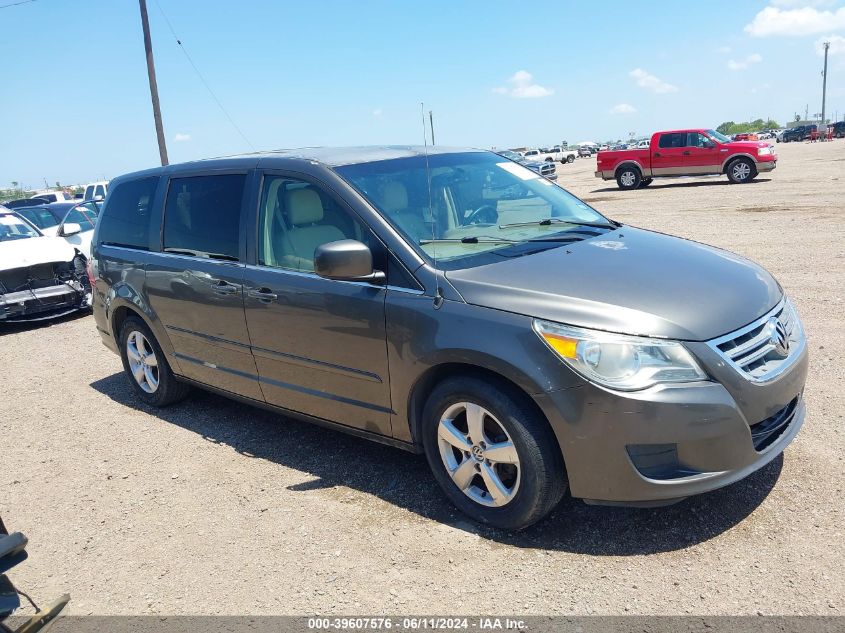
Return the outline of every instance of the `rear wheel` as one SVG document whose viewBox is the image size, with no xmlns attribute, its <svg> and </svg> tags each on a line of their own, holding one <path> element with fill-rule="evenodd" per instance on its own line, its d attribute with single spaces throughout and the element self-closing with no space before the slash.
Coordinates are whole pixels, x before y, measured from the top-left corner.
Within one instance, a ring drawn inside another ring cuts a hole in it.
<svg viewBox="0 0 845 633">
<path fill-rule="evenodd" d="M 729 180 L 735 184 L 740 184 L 748 182 L 754 179 L 757 174 L 756 168 L 752 161 L 746 158 L 738 158 L 730 163 L 726 169 Z"/>
<path fill-rule="evenodd" d="M 642 176 L 638 168 L 631 166 L 621 167 L 617 172 L 616 177 L 618 187 L 623 190 L 628 190 L 637 189 L 642 181 Z"/>
<path fill-rule="evenodd" d="M 190 390 L 189 386 L 177 380 L 171 369 L 161 348 L 147 325 L 139 317 L 131 316 L 124 321 L 120 331 L 120 350 L 125 373 L 135 392 L 142 401 L 153 406 L 162 407 L 176 402 L 184 398 Z"/>
<path fill-rule="evenodd" d="M 567 156 L 566 161 L 566 162 L 571 164 L 572 163 L 575 161 L 575 156 L 570 154 L 570 155 Z"/>
<path fill-rule="evenodd" d="M 508 386 L 472 377 L 454 377 L 443 382 L 434 389 L 425 406 L 422 423 L 423 443 L 428 462 L 438 483 L 453 503 L 474 520 L 508 530 L 518 530 L 529 526 L 547 515 L 560 500 L 566 488 L 562 459 L 556 440 L 547 423 L 534 408 Z"/>
</svg>

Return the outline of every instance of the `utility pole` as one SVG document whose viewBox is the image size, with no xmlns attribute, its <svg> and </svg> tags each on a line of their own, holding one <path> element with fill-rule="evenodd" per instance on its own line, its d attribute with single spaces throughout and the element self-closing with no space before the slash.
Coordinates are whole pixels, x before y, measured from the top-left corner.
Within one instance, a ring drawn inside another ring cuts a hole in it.
<svg viewBox="0 0 845 633">
<path fill-rule="evenodd" d="M 822 73 L 823 79 L 822 107 L 821 110 L 821 120 L 820 125 L 825 125 L 826 90 L 827 63 L 828 61 L 828 51 L 830 46 L 830 42 L 823 42 L 824 52 L 824 68 Z"/>
<path fill-rule="evenodd" d="M 432 144 L 433 147 L 435 144 L 435 140 L 433 122 L 433 113 L 431 109 L 429 112 L 430 123 L 430 127 Z"/>
<path fill-rule="evenodd" d="M 153 55 L 146 2 L 146 0 L 139 0 L 148 74 L 151 98 L 161 162 L 163 166 L 168 164 L 168 158 L 161 114 Z"/>
</svg>

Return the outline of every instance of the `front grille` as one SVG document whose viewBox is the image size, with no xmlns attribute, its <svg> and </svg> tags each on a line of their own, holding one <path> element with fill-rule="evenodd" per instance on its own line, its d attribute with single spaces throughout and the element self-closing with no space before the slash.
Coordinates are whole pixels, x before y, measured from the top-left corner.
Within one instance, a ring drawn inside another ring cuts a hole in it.
<svg viewBox="0 0 845 633">
<path fill-rule="evenodd" d="M 550 176 L 556 172 L 556 165 L 551 162 L 547 161 L 541 165 L 540 170 L 540 174 L 543 176 Z"/>
<path fill-rule="evenodd" d="M 761 452 L 773 444 L 788 428 L 794 418 L 798 403 L 797 397 L 786 406 L 773 415 L 756 424 L 751 427 L 752 440 L 756 451 Z"/>
<path fill-rule="evenodd" d="M 794 361 L 804 344 L 804 335 L 800 321 L 791 304 L 784 300 L 773 310 L 762 318 L 735 332 L 711 341 L 710 345 L 720 353 L 731 366 L 751 380 L 762 381 L 772 378 Z"/>
</svg>

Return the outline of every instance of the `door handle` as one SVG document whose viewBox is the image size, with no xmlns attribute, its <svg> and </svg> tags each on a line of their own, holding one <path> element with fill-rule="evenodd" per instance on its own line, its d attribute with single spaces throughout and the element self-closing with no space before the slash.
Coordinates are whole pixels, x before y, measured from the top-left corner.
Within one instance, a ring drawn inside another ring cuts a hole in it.
<svg viewBox="0 0 845 633">
<path fill-rule="evenodd" d="M 660 157 L 662 156 L 661 153 L 657 152 L 656 152 L 652 155 L 655 157 Z"/>
<path fill-rule="evenodd" d="M 212 290 L 216 293 L 226 295 L 236 294 L 240 290 L 239 286 L 230 283 L 224 280 L 220 279 L 211 279 L 212 285 Z"/>
<path fill-rule="evenodd" d="M 258 289 L 252 289 L 248 290 L 247 294 L 250 298 L 254 298 L 265 303 L 269 303 L 276 300 L 279 296 L 269 288 L 263 287 Z"/>
<path fill-rule="evenodd" d="M 692 154 L 688 151 L 684 151 L 683 154 L 684 156 L 688 156 Z"/>
</svg>

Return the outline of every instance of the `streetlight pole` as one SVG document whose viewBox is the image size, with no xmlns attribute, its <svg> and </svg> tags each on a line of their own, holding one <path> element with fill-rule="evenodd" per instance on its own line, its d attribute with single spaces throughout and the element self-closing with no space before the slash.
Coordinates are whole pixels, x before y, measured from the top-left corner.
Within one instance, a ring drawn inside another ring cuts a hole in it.
<svg viewBox="0 0 845 633">
<path fill-rule="evenodd" d="M 148 75 L 154 118 L 161 162 L 163 166 L 168 164 L 168 158 L 160 108 L 155 69 L 147 11 L 146 0 L 139 0 Z"/>
<path fill-rule="evenodd" d="M 821 121 L 820 125 L 825 125 L 825 117 L 826 95 L 826 82 L 828 58 L 828 51 L 830 46 L 830 42 L 823 42 L 824 52 L 824 58 L 823 83 L 822 104 L 821 113 Z"/>
</svg>

